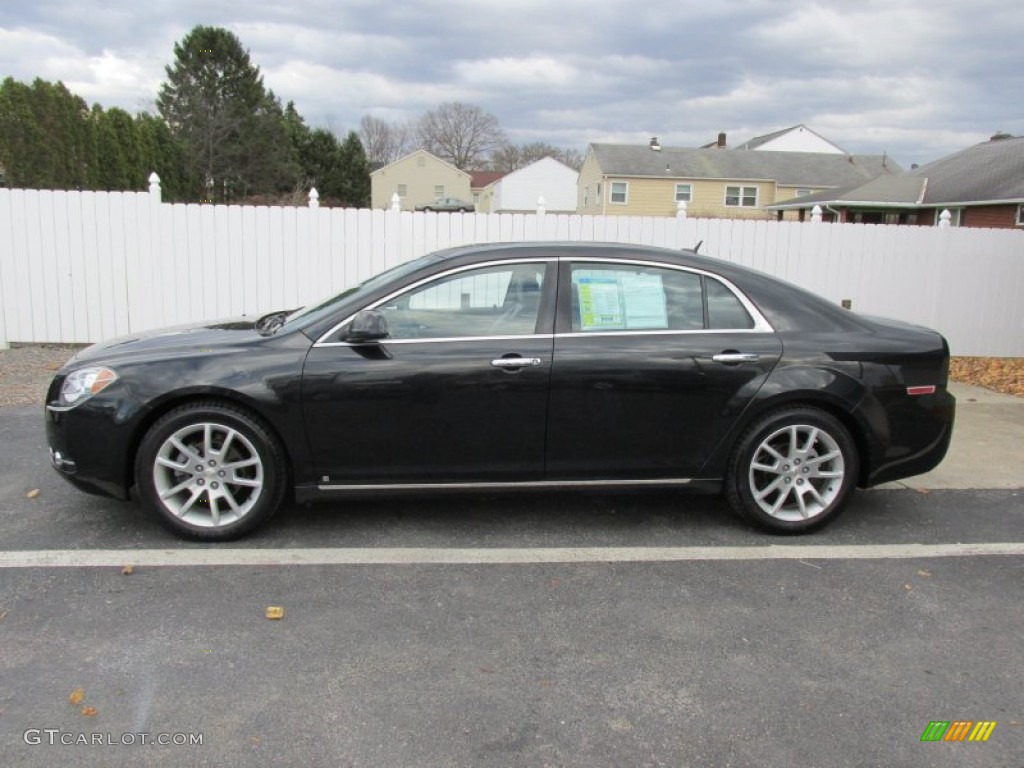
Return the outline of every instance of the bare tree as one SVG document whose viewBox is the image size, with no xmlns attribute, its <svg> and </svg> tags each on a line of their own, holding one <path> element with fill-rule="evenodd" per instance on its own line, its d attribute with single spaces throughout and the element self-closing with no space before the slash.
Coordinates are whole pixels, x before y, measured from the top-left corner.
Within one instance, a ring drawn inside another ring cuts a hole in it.
<svg viewBox="0 0 1024 768">
<path fill-rule="evenodd" d="M 507 143 L 507 139 L 495 116 L 486 112 L 479 107 L 458 102 L 447 102 L 423 115 L 417 124 L 416 131 L 418 142 L 426 150 L 463 170 L 477 168 L 485 164 L 492 153 Z"/>
<path fill-rule="evenodd" d="M 408 124 L 389 122 L 367 114 L 361 119 L 359 135 L 367 156 L 368 161 L 372 164 L 379 164 L 384 165 L 393 162 L 409 152 L 413 149 L 413 131 Z"/>
<path fill-rule="evenodd" d="M 545 157 L 551 157 L 578 171 L 581 167 L 583 158 L 581 153 L 577 150 L 560 148 L 544 142 L 532 142 L 520 145 L 506 144 L 493 152 L 491 158 L 491 165 L 496 170 L 510 172 L 530 164 Z"/>
</svg>

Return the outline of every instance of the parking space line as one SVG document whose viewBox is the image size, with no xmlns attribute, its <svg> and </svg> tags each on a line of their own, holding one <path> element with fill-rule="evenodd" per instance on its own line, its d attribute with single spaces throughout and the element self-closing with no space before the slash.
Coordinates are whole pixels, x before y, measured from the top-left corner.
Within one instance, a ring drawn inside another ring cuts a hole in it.
<svg viewBox="0 0 1024 768">
<path fill-rule="evenodd" d="M 444 565 L 720 561 L 905 559 L 1008 555 L 1024 555 L 1024 542 L 994 543 L 839 545 L 790 545 L 679 547 L 493 548 L 331 548 L 246 549 L 217 547 L 203 548 L 126 550 L 55 550 L 9 551 L 0 553 L 0 568 L 67 567 L 113 567 L 128 564 L 143 566 L 379 565 Z"/>
</svg>

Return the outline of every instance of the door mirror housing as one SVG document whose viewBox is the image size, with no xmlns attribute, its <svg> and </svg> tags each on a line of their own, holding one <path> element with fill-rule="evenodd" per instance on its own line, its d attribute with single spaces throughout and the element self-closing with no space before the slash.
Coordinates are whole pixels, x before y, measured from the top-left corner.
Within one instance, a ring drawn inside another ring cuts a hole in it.
<svg viewBox="0 0 1024 768">
<path fill-rule="evenodd" d="M 369 309 L 357 312 L 343 336 L 345 341 L 356 343 L 369 343 L 376 342 L 389 337 L 389 330 L 387 321 L 384 315 L 376 310 Z"/>
</svg>

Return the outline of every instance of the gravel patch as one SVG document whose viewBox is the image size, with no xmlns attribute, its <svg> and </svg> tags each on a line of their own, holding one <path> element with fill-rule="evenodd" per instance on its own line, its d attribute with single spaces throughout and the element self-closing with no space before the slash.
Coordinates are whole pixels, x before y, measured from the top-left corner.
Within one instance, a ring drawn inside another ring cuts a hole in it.
<svg viewBox="0 0 1024 768">
<path fill-rule="evenodd" d="M 69 358 L 86 345 L 60 344 L 15 344 L 9 349 L 0 351 L 0 406 L 44 404 L 48 386 L 54 374 Z"/>
</svg>

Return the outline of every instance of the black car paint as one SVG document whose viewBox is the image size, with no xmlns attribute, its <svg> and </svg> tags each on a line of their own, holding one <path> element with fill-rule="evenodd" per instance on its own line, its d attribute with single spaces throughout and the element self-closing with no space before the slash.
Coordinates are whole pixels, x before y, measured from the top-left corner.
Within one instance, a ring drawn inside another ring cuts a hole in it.
<svg viewBox="0 0 1024 768">
<path fill-rule="evenodd" d="M 731 281 L 766 316 L 776 334 L 699 333 L 690 340 L 666 342 L 667 336 L 633 336 L 629 360 L 605 358 L 598 370 L 583 370 L 582 361 L 591 360 L 590 339 L 564 338 L 565 318 L 559 318 L 554 337 L 520 340 L 514 344 L 476 341 L 418 345 L 313 346 L 341 321 L 395 291 L 395 285 L 379 285 L 368 293 L 351 293 L 325 312 L 287 322 L 275 336 L 261 336 L 246 319 L 174 332 L 143 334 L 90 347 L 68 362 L 51 383 L 47 403 L 55 406 L 65 375 L 88 364 L 110 365 L 121 379 L 71 410 L 46 410 L 49 445 L 77 463 L 74 474 L 63 473 L 81 489 L 127 499 L 133 480 L 135 451 L 148 426 L 176 405 L 205 398 L 237 402 L 261 416 L 281 440 L 288 454 L 297 497 L 318 498 L 317 486 L 352 483 L 431 481 L 619 478 L 624 479 L 695 478 L 695 488 L 719 489 L 736 439 L 757 416 L 789 403 L 813 404 L 830 411 L 847 425 L 861 449 L 860 486 L 927 471 L 942 459 L 951 435 L 955 399 L 944 390 L 949 347 L 935 331 L 862 317 L 768 276 L 691 253 L 609 244 L 509 244 L 454 249 L 432 256 L 404 278 L 406 284 L 482 260 L 591 258 L 638 259 L 711 272 Z M 621 407 L 604 423 L 623 431 L 606 435 L 604 442 L 637 439 L 642 460 L 616 465 L 597 439 L 604 394 L 624 390 L 643 416 L 637 420 Z M 755 343 L 764 360 L 732 366 L 710 362 L 710 354 Z M 535 356 L 554 363 L 512 373 L 489 367 L 490 359 L 511 354 Z M 395 425 L 409 421 L 438 432 L 433 444 L 413 443 L 403 427 L 382 431 L 379 406 Z M 706 456 L 688 450 L 688 434 L 659 409 L 705 430 Z M 681 387 L 702 392 L 699 412 L 674 404 Z M 442 375 L 425 385 L 420 400 L 403 402 L 401 397 L 428 379 L 426 369 Z M 936 384 L 936 394 L 909 398 L 906 386 Z M 487 407 L 489 393 L 515 393 L 502 408 Z M 537 326 L 555 322 L 549 303 Z M 548 446 L 546 457 L 537 452 L 536 439 Z M 487 460 L 475 468 L 469 460 L 480 455 Z M 565 455 L 553 461 L 552 445 Z"/>
</svg>

